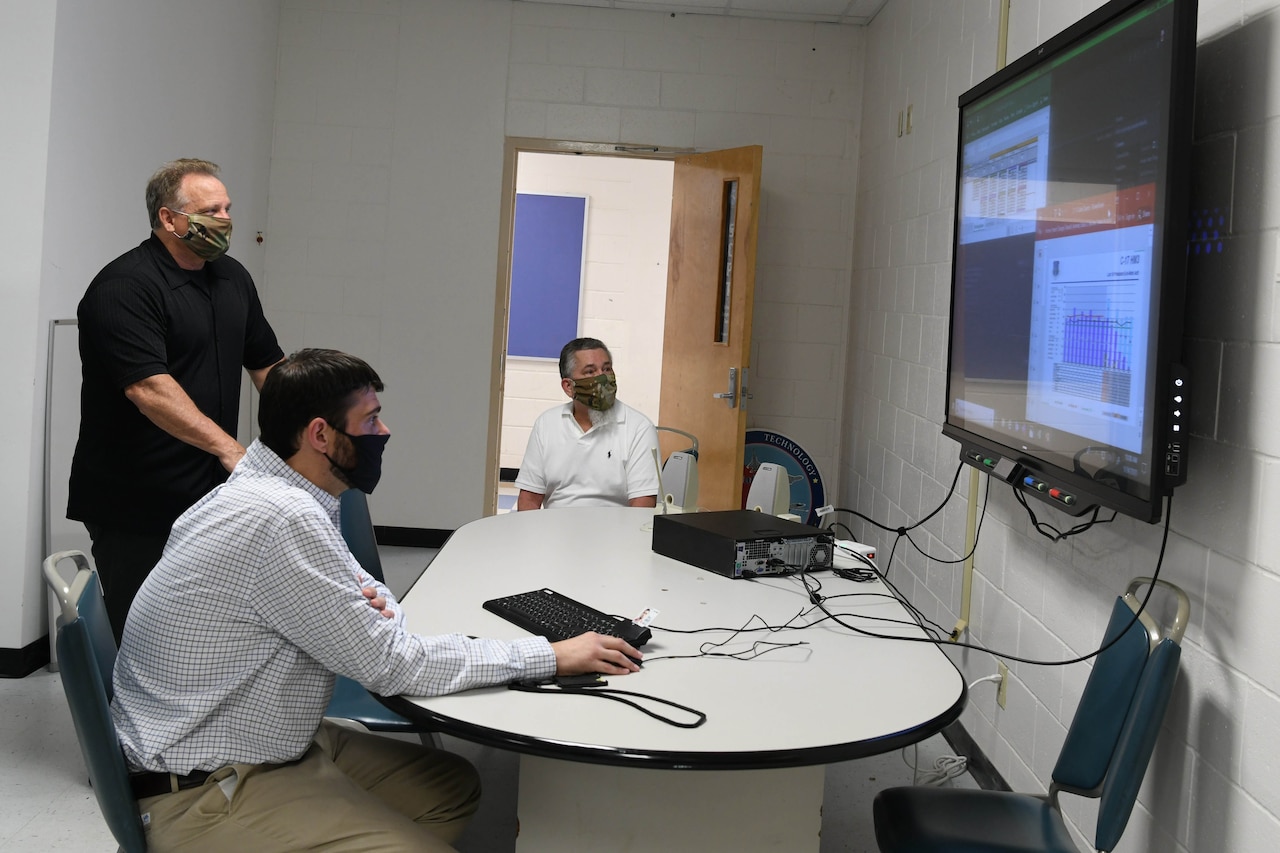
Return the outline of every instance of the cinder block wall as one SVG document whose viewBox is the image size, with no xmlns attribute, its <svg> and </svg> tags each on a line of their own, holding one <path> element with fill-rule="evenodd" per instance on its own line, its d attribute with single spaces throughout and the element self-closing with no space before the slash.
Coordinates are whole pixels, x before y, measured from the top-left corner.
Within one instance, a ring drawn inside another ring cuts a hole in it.
<svg viewBox="0 0 1280 853">
<path fill-rule="evenodd" d="M 1189 483 L 1176 493 L 1163 576 L 1183 586 L 1192 597 L 1193 615 L 1175 699 L 1120 851 L 1270 851 L 1280 836 L 1280 749 L 1273 734 L 1280 723 L 1280 676 L 1271 624 L 1280 608 L 1280 442 L 1274 390 L 1280 381 L 1276 243 L 1280 227 L 1280 64 L 1276 61 L 1280 16 L 1276 2 L 1201 0 L 1192 201 L 1196 209 L 1222 212 L 1224 252 L 1191 258 L 1185 356 L 1196 383 Z M 958 447 L 941 436 L 958 94 L 995 71 L 999 3 L 892 0 L 868 28 L 844 432 L 841 446 L 843 494 L 858 509 L 896 526 L 920 518 L 941 501 L 957 465 Z M 1096 649 L 1111 602 L 1130 577 L 1154 571 L 1162 529 L 1122 519 L 1057 546 L 1035 533 L 1006 487 L 992 485 L 981 533 L 973 605 L 974 641 L 1036 659 L 1061 659 Z M 1014 664 L 1006 710 L 997 709 L 990 684 L 976 688 L 962 721 L 1015 789 L 1035 790 L 1047 781 L 1088 672 L 1087 666 L 1042 667 Z M 958 568 L 926 560 L 903 543 L 893 576 L 926 614 L 948 627 L 955 624 L 960 590 Z M 1094 1 L 1012 0 L 1008 54 L 1014 59 L 1101 4 Z M 955 559 L 964 541 L 967 472 L 950 507 L 921 530 L 916 540 L 927 553 Z M 995 661 L 986 653 L 954 655 L 970 679 L 995 672 Z M 1091 840 L 1095 810 L 1068 796 L 1066 811 Z M 913 133 L 897 136 L 897 113 L 912 104 Z M 865 536 L 885 554 L 890 543 L 868 530 Z"/>
</svg>

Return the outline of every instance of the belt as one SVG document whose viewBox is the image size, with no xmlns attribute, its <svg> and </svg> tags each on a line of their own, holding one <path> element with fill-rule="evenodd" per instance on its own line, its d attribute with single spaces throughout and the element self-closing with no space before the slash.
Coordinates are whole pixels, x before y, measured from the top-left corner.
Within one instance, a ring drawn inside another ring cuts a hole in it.
<svg viewBox="0 0 1280 853">
<path fill-rule="evenodd" d="M 139 800 L 201 786 L 212 775 L 212 771 L 194 771 L 188 775 L 154 772 L 134 772 L 130 774 L 129 779 L 135 798 Z"/>
</svg>

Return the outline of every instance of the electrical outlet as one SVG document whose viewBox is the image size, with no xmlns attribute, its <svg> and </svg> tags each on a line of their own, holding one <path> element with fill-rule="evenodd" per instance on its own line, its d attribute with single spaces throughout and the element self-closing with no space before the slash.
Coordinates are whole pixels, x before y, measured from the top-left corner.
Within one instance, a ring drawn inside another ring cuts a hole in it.
<svg viewBox="0 0 1280 853">
<path fill-rule="evenodd" d="M 996 699 L 998 705 L 1001 709 L 1005 709 L 1007 696 L 1007 688 L 1009 677 L 1009 667 L 1002 661 L 998 661 L 998 673 L 1001 677 L 998 685 Z"/>
</svg>

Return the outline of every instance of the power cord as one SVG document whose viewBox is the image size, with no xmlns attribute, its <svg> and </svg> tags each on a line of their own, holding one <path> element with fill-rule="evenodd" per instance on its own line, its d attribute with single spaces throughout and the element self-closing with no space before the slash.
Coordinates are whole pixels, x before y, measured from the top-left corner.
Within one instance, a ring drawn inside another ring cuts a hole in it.
<svg viewBox="0 0 1280 853">
<path fill-rule="evenodd" d="M 918 744 L 914 744 L 909 747 L 904 747 L 901 751 L 901 756 L 905 764 L 913 770 L 913 785 L 943 786 L 951 780 L 967 772 L 967 757 L 951 754 L 939 756 L 931 768 L 923 769 L 918 765 Z M 908 760 L 906 755 L 907 749 L 913 749 L 912 759 Z"/>
</svg>

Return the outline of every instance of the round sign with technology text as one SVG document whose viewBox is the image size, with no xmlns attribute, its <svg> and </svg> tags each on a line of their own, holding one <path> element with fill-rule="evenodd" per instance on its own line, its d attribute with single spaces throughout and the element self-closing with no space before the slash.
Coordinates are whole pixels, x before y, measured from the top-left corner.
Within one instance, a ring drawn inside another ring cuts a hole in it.
<svg viewBox="0 0 1280 853">
<path fill-rule="evenodd" d="M 742 506 L 746 508 L 747 496 L 756 472 L 762 463 L 777 463 L 787 472 L 790 486 L 791 512 L 807 524 L 816 524 L 818 519 L 816 510 L 825 505 L 825 493 L 821 475 L 816 464 L 807 452 L 789 437 L 774 431 L 758 429 L 748 429 L 745 434 L 744 468 L 742 491 Z"/>
</svg>

